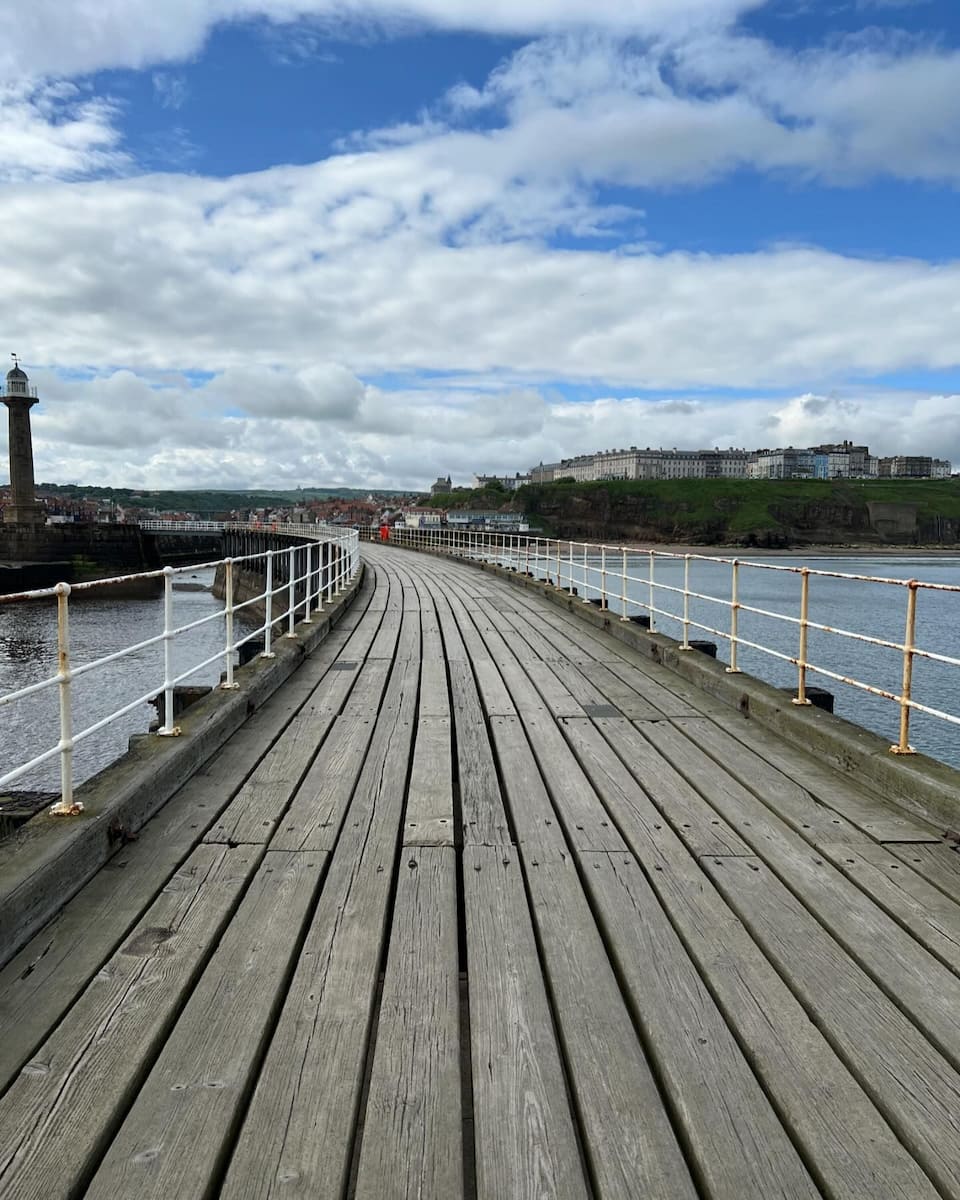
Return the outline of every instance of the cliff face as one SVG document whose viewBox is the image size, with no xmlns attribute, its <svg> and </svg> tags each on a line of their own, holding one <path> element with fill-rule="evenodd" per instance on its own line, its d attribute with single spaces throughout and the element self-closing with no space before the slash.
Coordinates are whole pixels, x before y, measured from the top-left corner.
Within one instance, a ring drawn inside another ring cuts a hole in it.
<svg viewBox="0 0 960 1200">
<path fill-rule="evenodd" d="M 523 498 L 527 513 L 558 537 L 712 545 L 718 543 L 771 548 L 795 545 L 865 543 L 904 545 L 960 545 L 960 489 L 951 481 L 858 483 L 735 481 L 705 481 L 701 480 L 643 484 L 562 484 L 526 489 Z"/>
</svg>

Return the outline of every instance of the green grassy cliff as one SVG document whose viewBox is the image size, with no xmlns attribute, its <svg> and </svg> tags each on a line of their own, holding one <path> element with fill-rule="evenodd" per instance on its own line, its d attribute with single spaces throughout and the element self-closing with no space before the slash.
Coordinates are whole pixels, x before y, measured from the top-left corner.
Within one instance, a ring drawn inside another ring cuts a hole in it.
<svg viewBox="0 0 960 1200">
<path fill-rule="evenodd" d="M 432 502 L 445 507 L 493 508 L 510 507 L 526 513 L 533 522 L 558 537 L 774 547 L 810 544 L 960 545 L 960 480 L 815 481 L 685 480 L 646 482 L 619 481 L 591 483 L 560 482 L 526 487 L 514 494 L 477 492 L 434 497 Z"/>
</svg>

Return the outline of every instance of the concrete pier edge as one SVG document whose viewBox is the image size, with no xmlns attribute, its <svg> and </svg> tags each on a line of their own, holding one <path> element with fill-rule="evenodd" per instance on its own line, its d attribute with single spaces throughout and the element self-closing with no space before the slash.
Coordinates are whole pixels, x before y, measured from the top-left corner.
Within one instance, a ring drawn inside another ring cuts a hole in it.
<svg viewBox="0 0 960 1200">
<path fill-rule="evenodd" d="M 278 689 L 308 655 L 322 643 L 355 598 L 363 580 L 363 565 L 355 578 L 334 603 L 312 617 L 312 625 L 298 624 L 296 640 L 278 636 L 273 643 L 275 659 L 257 659 L 235 671 L 236 691 L 216 690 L 181 714 L 181 736 L 167 739 L 148 734 L 133 737 L 128 753 L 76 789 L 76 798 L 84 804 L 84 811 L 75 817 L 51 817 L 45 809 L 0 844 L 0 967 L 61 909 L 122 844 L 125 837 L 135 834 L 228 739 Z"/>
<path fill-rule="evenodd" d="M 700 688 L 705 693 L 747 716 L 793 745 L 821 757 L 827 764 L 859 780 L 877 793 L 955 837 L 960 829 L 960 770 L 922 754 L 901 757 L 890 753 L 890 741 L 845 719 L 815 707 L 801 707 L 791 704 L 788 696 L 776 687 L 744 673 L 728 674 L 724 663 L 704 654 L 681 652 L 679 642 L 662 634 L 645 632 L 633 622 L 621 622 L 618 614 L 589 605 L 550 584 L 523 575 L 495 563 L 466 559 L 460 560 L 538 594 L 594 628 L 601 629 Z M 448 558 L 439 551 L 426 552 Z"/>
</svg>

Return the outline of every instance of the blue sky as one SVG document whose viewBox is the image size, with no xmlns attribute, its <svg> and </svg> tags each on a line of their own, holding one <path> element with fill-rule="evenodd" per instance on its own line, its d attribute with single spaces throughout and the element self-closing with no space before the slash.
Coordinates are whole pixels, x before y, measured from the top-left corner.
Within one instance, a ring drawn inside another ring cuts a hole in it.
<svg viewBox="0 0 960 1200">
<path fill-rule="evenodd" d="M 523 469 L 531 463 L 618 444 L 783 445 L 851 436 L 886 454 L 903 450 L 960 456 L 960 6 L 943 0 L 360 0 L 131 0 L 102 6 L 95 26 L 81 0 L 14 0 L 0 15 L 0 243 L 7 283 L 1 325 L 45 397 L 34 424 L 40 477 L 154 486 L 424 485 L 438 474 Z"/>
</svg>

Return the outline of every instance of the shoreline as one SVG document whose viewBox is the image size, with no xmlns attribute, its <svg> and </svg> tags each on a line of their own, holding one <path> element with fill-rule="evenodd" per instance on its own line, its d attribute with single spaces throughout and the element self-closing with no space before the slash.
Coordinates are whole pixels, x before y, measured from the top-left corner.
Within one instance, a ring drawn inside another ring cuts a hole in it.
<svg viewBox="0 0 960 1200">
<path fill-rule="evenodd" d="M 821 545 L 773 547 L 753 546 L 694 546 L 653 544 L 642 548 L 672 554 L 700 554 L 705 558 L 827 558 L 960 558 L 960 546 L 949 548 L 942 546 L 895 546 L 853 545 L 843 546 Z"/>
<path fill-rule="evenodd" d="M 606 542 L 589 539 L 575 539 L 559 538 L 561 544 L 571 539 L 576 544 L 622 549 L 646 553 L 651 552 L 682 556 L 688 554 L 704 557 L 735 558 L 741 561 L 758 558 L 801 557 L 818 558 L 929 558 L 960 559 L 960 546 L 949 548 L 941 546 L 905 546 L 886 544 L 811 544 L 786 548 L 749 547 L 741 545 L 701 545 L 677 543 Z"/>
</svg>

